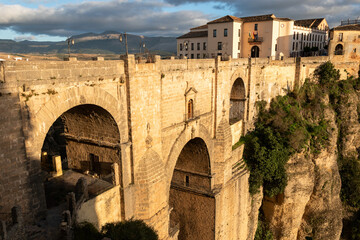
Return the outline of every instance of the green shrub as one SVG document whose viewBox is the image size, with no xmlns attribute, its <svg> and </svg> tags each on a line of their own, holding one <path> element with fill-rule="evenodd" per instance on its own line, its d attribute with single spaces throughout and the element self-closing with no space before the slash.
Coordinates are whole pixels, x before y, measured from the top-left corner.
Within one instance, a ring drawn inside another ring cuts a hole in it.
<svg viewBox="0 0 360 240">
<path fill-rule="evenodd" d="M 158 236 L 156 232 L 150 227 L 145 224 L 142 220 L 131 220 L 127 221 L 122 221 L 124 222 L 106 224 L 102 229 L 101 231 L 104 237 L 108 237 L 112 239 L 113 240 L 158 240 Z"/>
<path fill-rule="evenodd" d="M 359 208 L 360 206 L 360 164 L 359 160 L 354 157 L 350 157 L 348 158 L 344 158 L 340 159 L 339 164 L 339 170 L 341 178 L 342 187 L 341 188 L 341 198 L 344 203 L 352 207 Z"/>
<path fill-rule="evenodd" d="M 74 240 L 101 240 L 102 238 L 102 236 L 99 232 L 91 223 L 87 222 L 83 222 L 74 226 Z"/>
<path fill-rule="evenodd" d="M 271 230 L 270 229 L 269 224 L 265 221 L 264 216 L 262 212 L 260 212 L 259 215 L 258 220 L 258 224 L 257 229 L 256 231 L 254 240 L 273 240 L 273 234 Z"/>
<path fill-rule="evenodd" d="M 90 223 L 84 222 L 79 224 L 74 227 L 74 240 L 100 240 L 106 237 L 110 238 L 113 240 L 158 240 L 158 236 L 154 229 L 147 225 L 141 220 L 127 220 L 129 221 L 124 221 L 116 223 L 109 223 L 102 227 L 101 233 Z"/>
<path fill-rule="evenodd" d="M 355 214 L 354 219 L 352 224 L 351 235 L 351 239 L 354 240 L 360 240 L 360 210 L 357 210 L 359 211 Z"/>
</svg>

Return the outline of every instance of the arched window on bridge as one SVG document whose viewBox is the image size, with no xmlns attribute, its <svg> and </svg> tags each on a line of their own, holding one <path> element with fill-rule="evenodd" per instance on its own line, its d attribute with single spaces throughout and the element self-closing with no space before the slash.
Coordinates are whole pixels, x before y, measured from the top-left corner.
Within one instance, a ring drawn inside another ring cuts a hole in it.
<svg viewBox="0 0 360 240">
<path fill-rule="evenodd" d="M 194 116 L 193 101 L 191 98 L 188 102 L 187 107 L 187 119 L 192 119 Z"/>
<path fill-rule="evenodd" d="M 243 80 L 239 77 L 234 83 L 231 90 L 230 101 L 229 121 L 230 125 L 244 119 L 245 105 L 246 100 L 245 93 L 245 86 Z"/>
</svg>

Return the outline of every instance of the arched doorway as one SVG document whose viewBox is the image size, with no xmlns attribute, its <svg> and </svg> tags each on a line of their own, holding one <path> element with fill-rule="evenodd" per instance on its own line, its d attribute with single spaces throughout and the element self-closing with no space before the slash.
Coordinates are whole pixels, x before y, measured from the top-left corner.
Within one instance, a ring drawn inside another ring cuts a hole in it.
<svg viewBox="0 0 360 240">
<path fill-rule="evenodd" d="M 243 81 L 241 78 L 237 78 L 232 87 L 230 97 L 230 102 L 229 121 L 230 125 L 244 119 L 245 105 L 246 99 L 245 90 L 245 86 Z"/>
<path fill-rule="evenodd" d="M 75 187 L 77 180 L 81 177 L 86 178 L 89 185 L 89 195 L 96 195 L 104 190 L 108 189 L 115 184 L 114 179 L 118 179 L 121 183 L 121 174 L 120 133 L 116 122 L 110 113 L 106 110 L 96 105 L 88 104 L 79 105 L 68 110 L 61 115 L 57 119 L 50 128 L 47 134 L 42 147 L 42 156 L 41 163 L 43 171 L 48 173 L 48 177 L 49 181 L 45 182 L 45 192 L 47 205 L 47 209 L 62 205 L 66 199 L 65 195 L 71 191 L 75 191 Z M 60 159 L 63 171 L 62 175 L 53 178 L 56 163 L 55 158 Z M 113 176 L 116 172 L 119 176 Z"/>
<path fill-rule="evenodd" d="M 170 207 L 172 210 L 170 216 L 170 224 L 173 225 L 179 224 L 180 231 L 178 240 L 210 240 L 215 238 L 215 199 L 211 190 L 211 182 L 210 159 L 207 147 L 204 141 L 200 138 L 196 138 L 189 141 L 183 148 L 178 158 L 174 171 L 171 183 L 169 202 Z"/>
<path fill-rule="evenodd" d="M 251 49 L 251 57 L 254 58 L 258 58 L 259 56 L 259 54 L 260 50 L 258 46 L 253 46 Z"/>
<path fill-rule="evenodd" d="M 335 55 L 343 55 L 343 45 L 342 44 L 338 44 L 337 46 L 336 44 L 335 51 Z"/>
</svg>

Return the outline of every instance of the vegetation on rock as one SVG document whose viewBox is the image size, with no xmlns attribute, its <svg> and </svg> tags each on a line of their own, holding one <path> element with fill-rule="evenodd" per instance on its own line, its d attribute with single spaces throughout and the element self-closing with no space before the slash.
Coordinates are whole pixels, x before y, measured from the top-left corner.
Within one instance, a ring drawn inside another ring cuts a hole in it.
<svg viewBox="0 0 360 240">
<path fill-rule="evenodd" d="M 278 96 L 272 101 L 268 110 L 264 102 L 258 102 L 258 119 L 255 125 L 255 129 L 244 137 L 245 145 L 243 157 L 250 171 L 250 193 L 254 194 L 258 191 L 259 187 L 263 186 L 265 195 L 271 197 L 283 192 L 286 186 L 287 180 L 285 165 L 292 154 L 298 152 L 309 149 L 311 154 L 318 154 L 322 148 L 328 145 L 329 126 L 324 114 L 324 110 L 328 107 L 326 97 L 327 85 L 337 80 L 338 76 L 324 74 L 324 78 L 322 77 L 323 71 L 327 72 L 324 68 L 331 68 L 332 63 L 326 63 L 319 68 L 315 73 L 320 84 L 307 80 L 301 88 L 293 91 L 284 96 Z M 338 75 L 338 71 L 333 72 Z"/>
<path fill-rule="evenodd" d="M 105 237 L 109 238 L 113 240 L 158 240 L 158 236 L 156 232 L 155 232 L 153 228 L 147 225 L 141 220 L 127 220 L 129 221 L 124 221 L 116 223 L 109 223 L 102 227 L 101 232 L 100 232 L 90 223 L 86 222 L 78 224 L 74 229 L 74 240 L 100 240 Z"/>
<path fill-rule="evenodd" d="M 346 136 L 349 132 L 351 122 L 347 108 L 355 102 L 359 102 L 360 78 L 349 77 L 345 80 L 340 80 L 339 70 L 336 70 L 331 62 L 326 62 L 318 67 L 314 73 L 315 80 L 311 81 L 307 79 L 301 88 L 297 89 L 283 96 L 279 96 L 272 100 L 270 106 L 266 109 L 266 103 L 258 102 L 258 117 L 254 130 L 248 133 L 242 140 L 245 144 L 243 157 L 250 171 L 249 185 L 251 194 L 257 193 L 261 185 L 265 195 L 271 197 L 283 193 L 287 183 L 287 177 L 285 165 L 292 154 L 301 152 L 310 157 L 318 154 L 329 145 L 329 133 L 334 130 L 330 125 L 330 119 L 326 114 L 327 110 L 335 111 L 338 130 L 338 164 L 342 184 L 341 189 L 341 198 L 345 207 L 347 206 L 358 212 L 352 216 L 351 239 L 360 239 L 360 164 L 359 151 L 352 153 L 347 152 L 342 148 L 346 141 Z M 266 237 L 262 235 L 265 224 L 261 219 L 259 223 L 257 235 L 259 239 Z M 360 123 L 360 103 L 357 107 L 358 119 Z"/>
</svg>

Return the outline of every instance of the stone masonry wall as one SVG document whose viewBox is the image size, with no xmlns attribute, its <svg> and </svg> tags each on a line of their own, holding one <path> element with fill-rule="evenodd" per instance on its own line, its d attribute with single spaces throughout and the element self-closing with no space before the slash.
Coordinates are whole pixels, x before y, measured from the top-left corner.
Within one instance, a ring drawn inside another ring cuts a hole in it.
<svg viewBox="0 0 360 240">
<path fill-rule="evenodd" d="M 170 183 L 178 157 L 182 149 L 188 141 L 197 137 L 203 139 L 209 152 L 211 179 L 211 189 L 215 196 L 215 231 L 216 239 L 245 239 L 249 236 L 253 236 L 256 219 L 257 206 L 248 194 L 247 183 L 248 173 L 235 171 L 233 166 L 241 166 L 241 152 L 231 149 L 232 134 L 229 123 L 230 95 L 233 83 L 238 78 L 243 78 L 246 98 L 244 122 L 240 126 L 246 130 L 251 128 L 256 115 L 256 101 L 263 100 L 270 102 L 272 98 L 279 94 L 283 94 L 312 75 L 315 68 L 330 58 L 286 59 L 282 61 L 274 61 L 267 59 L 231 59 L 223 62 L 221 58 L 197 60 L 193 59 L 161 60 L 157 55 L 154 62 L 136 64 L 134 56 L 129 55 L 121 61 L 25 62 L 7 62 L 0 66 L 0 108 L 1 112 L 0 163 L 5 168 L 0 168 L 0 212 L 9 212 L 10 208 L 16 204 L 21 204 L 27 216 L 35 215 L 44 209 L 44 198 L 40 168 L 40 159 L 41 147 L 49 128 L 58 117 L 70 109 L 79 105 L 88 104 L 96 105 L 108 111 L 114 119 L 119 130 L 121 151 L 123 184 L 121 195 L 124 200 L 123 217 L 141 216 L 158 231 L 161 239 L 168 238 Z M 341 68 L 342 75 L 346 74 L 345 69 L 352 75 L 359 71 L 359 62 L 336 62 L 335 66 Z M 194 102 L 194 119 L 186 119 L 187 102 L 191 98 Z M 141 193 L 146 193 L 147 197 L 142 200 Z M 230 214 L 231 209 L 235 209 L 236 213 Z M 145 213 L 139 214 L 137 209 Z M 240 224 L 235 227 L 235 222 Z"/>
</svg>

